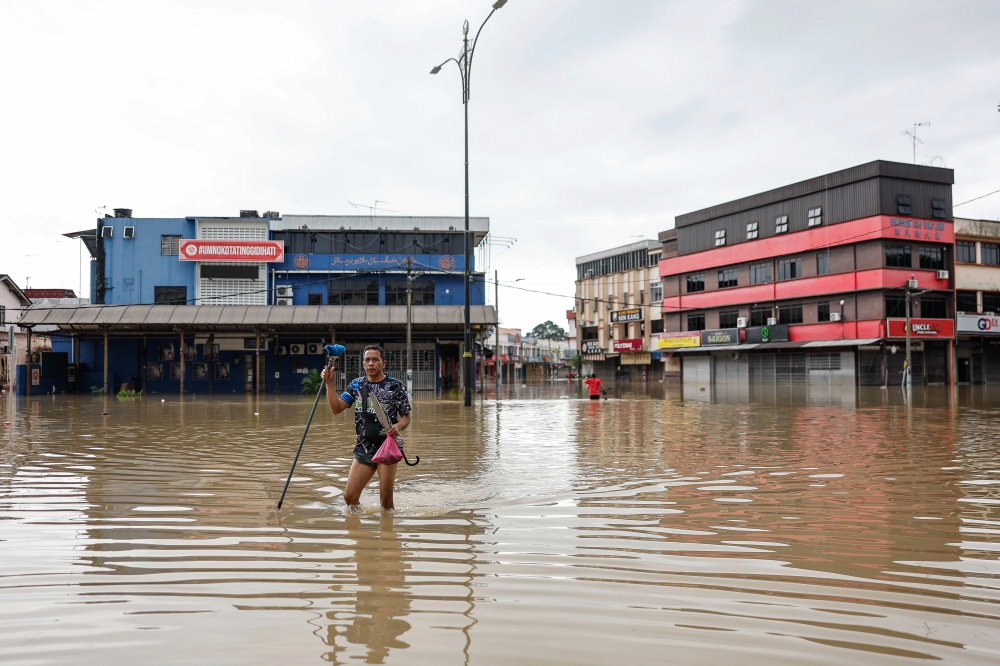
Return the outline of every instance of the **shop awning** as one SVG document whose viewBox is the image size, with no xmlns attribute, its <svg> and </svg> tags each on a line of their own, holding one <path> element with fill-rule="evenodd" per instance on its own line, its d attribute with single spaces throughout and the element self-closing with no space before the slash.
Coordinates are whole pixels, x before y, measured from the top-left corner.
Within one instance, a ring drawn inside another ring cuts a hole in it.
<svg viewBox="0 0 1000 666">
<path fill-rule="evenodd" d="M 333 328 L 344 330 L 403 330 L 406 325 L 406 306 L 251 306 L 229 305 L 113 305 L 49 306 L 37 305 L 26 310 L 18 323 L 22 326 L 55 326 L 64 331 L 174 331 L 182 327 L 191 332 L 204 331 L 230 331 L 251 332 L 257 329 L 266 332 L 324 331 Z M 415 330 L 454 330 L 464 325 L 464 307 L 457 305 L 412 306 L 412 322 Z M 472 306 L 469 310 L 473 326 L 491 325 L 498 323 L 494 306 Z"/>
<path fill-rule="evenodd" d="M 837 347 L 847 347 L 862 346 L 880 343 L 882 338 L 872 339 L 851 339 L 812 341 L 757 343 L 734 345 L 690 347 L 671 349 L 664 349 L 658 350 L 664 353 L 678 353 L 746 351 L 755 349 L 760 352 L 774 351 L 794 349 L 807 349 Z"/>
</svg>

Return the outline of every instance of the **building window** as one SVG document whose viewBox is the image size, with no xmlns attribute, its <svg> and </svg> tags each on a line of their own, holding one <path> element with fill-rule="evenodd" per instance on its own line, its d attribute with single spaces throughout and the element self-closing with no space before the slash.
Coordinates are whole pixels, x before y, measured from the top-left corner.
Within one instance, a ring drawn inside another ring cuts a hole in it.
<svg viewBox="0 0 1000 666">
<path fill-rule="evenodd" d="M 801 258 L 793 258 L 791 259 L 787 259 L 779 260 L 778 265 L 778 280 L 787 280 L 802 277 Z"/>
<path fill-rule="evenodd" d="M 803 309 L 801 305 L 793 305 L 791 306 L 783 306 L 779 307 L 779 324 L 800 324 L 803 320 Z"/>
<path fill-rule="evenodd" d="M 956 291 L 956 308 L 959 312 L 970 313 L 978 313 L 977 292 L 973 291 Z"/>
<path fill-rule="evenodd" d="M 822 207 L 819 207 L 808 210 L 808 226 L 811 227 L 818 226 L 822 224 Z"/>
<path fill-rule="evenodd" d="M 767 320 L 772 317 L 773 311 L 771 307 L 755 307 L 750 309 L 750 327 L 757 327 L 767 325 Z"/>
<path fill-rule="evenodd" d="M 817 320 L 820 322 L 830 322 L 830 302 L 821 302 L 817 304 Z"/>
<path fill-rule="evenodd" d="M 327 304 L 332 305 L 379 305 L 379 280 L 349 279 L 335 279 L 328 282 L 328 295 Z"/>
<path fill-rule="evenodd" d="M 825 275 L 829 273 L 829 251 L 825 252 L 821 252 L 817 254 L 817 275 Z"/>
<path fill-rule="evenodd" d="M 311 293 L 307 295 L 307 299 L 308 305 L 315 306 L 322 305 L 322 293 Z"/>
<path fill-rule="evenodd" d="M 687 292 L 691 293 L 704 291 L 705 287 L 704 280 L 704 274 L 687 275 Z"/>
<path fill-rule="evenodd" d="M 726 243 L 726 230 L 722 229 L 715 232 L 715 247 L 724 246 Z"/>
<path fill-rule="evenodd" d="M 897 296 L 887 296 L 885 298 L 885 310 L 887 318 L 894 318 L 905 317 L 906 315 L 905 297 Z"/>
<path fill-rule="evenodd" d="M 928 318 L 947 318 L 947 309 L 946 298 L 939 296 L 923 295 L 920 300 L 920 307 L 921 317 Z"/>
<path fill-rule="evenodd" d="M 596 326 L 591 326 L 587 327 L 582 327 L 582 340 L 585 341 L 598 340 L 599 336 L 598 327 Z"/>
<path fill-rule="evenodd" d="M 748 222 L 746 229 L 746 236 L 747 240 L 757 239 L 759 235 L 759 221 Z"/>
<path fill-rule="evenodd" d="M 658 282 L 650 284 L 650 294 L 651 302 L 654 303 L 659 302 L 663 300 L 663 287 L 662 282 Z"/>
<path fill-rule="evenodd" d="M 906 195 L 897 195 L 896 199 L 897 205 L 897 214 L 904 215 L 912 215 L 912 200 L 910 196 Z"/>
<path fill-rule="evenodd" d="M 187 286 L 154 286 L 154 303 L 166 305 L 183 305 L 187 303 Z"/>
<path fill-rule="evenodd" d="M 4 306 L 0 306 L 0 325 L 6 325 L 6 307 Z"/>
<path fill-rule="evenodd" d="M 664 321 L 661 317 L 661 319 L 657 319 L 651 320 L 650 324 L 650 328 L 651 334 L 658 334 L 664 332 Z"/>
<path fill-rule="evenodd" d="M 910 246 L 885 245 L 885 259 L 887 267 L 896 267 L 911 268 L 911 251 Z"/>
<path fill-rule="evenodd" d="M 731 268 L 729 269 L 720 270 L 718 274 L 719 288 L 738 287 L 738 277 L 736 268 Z"/>
<path fill-rule="evenodd" d="M 413 284 L 411 301 L 412 305 L 435 305 L 435 285 L 433 281 L 421 280 L 415 280 Z M 406 306 L 406 280 L 387 280 L 385 286 L 385 305 L 399 305 Z"/>
<path fill-rule="evenodd" d="M 956 241 L 956 262 L 961 263 L 976 263 L 976 246 L 975 242 L 965 241 Z"/>
<path fill-rule="evenodd" d="M 750 284 L 759 284 L 771 282 L 772 277 L 772 266 L 770 262 L 755 264 L 750 266 Z"/>
<path fill-rule="evenodd" d="M 986 265 L 1000 265 L 1000 245 L 992 243 L 982 243 L 980 249 L 982 263 Z"/>
<path fill-rule="evenodd" d="M 919 263 L 921 269 L 940 270 L 944 269 L 944 265 L 943 248 L 939 247 L 921 247 L 919 253 Z"/>
<path fill-rule="evenodd" d="M 719 313 L 719 328 L 735 328 L 737 325 L 737 320 L 739 315 L 739 311 L 728 311 Z"/>
<path fill-rule="evenodd" d="M 786 233 L 788 230 L 788 215 L 781 215 L 776 217 L 775 222 L 775 233 L 777 234 Z"/>
<path fill-rule="evenodd" d="M 945 201 L 941 199 L 932 199 L 932 217 L 938 219 L 944 219 L 947 217 Z"/>
<path fill-rule="evenodd" d="M 985 313 L 1000 314 L 1000 293 L 992 292 L 982 292 L 982 311 Z"/>
<path fill-rule="evenodd" d="M 178 235 L 161 235 L 161 256 L 179 256 L 179 242 L 182 236 Z"/>
<path fill-rule="evenodd" d="M 705 313 L 700 314 L 687 315 L 687 331 L 700 331 L 705 330 Z"/>
</svg>

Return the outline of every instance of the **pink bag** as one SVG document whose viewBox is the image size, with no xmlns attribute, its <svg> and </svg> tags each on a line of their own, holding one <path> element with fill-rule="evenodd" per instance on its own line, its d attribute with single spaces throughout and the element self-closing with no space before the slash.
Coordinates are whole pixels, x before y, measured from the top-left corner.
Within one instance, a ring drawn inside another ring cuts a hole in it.
<svg viewBox="0 0 1000 666">
<path fill-rule="evenodd" d="M 402 460 L 403 456 L 394 438 L 389 434 L 372 459 L 372 461 L 378 464 L 383 464 L 390 465 L 395 464 Z"/>
</svg>

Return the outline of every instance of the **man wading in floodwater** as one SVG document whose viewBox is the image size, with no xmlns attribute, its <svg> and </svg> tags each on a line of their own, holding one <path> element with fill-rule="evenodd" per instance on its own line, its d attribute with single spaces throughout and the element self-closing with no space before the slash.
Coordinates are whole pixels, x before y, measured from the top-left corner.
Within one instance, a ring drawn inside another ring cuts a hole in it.
<svg viewBox="0 0 1000 666">
<path fill-rule="evenodd" d="M 327 387 L 328 402 L 332 413 L 338 414 L 354 405 L 357 443 L 354 449 L 354 458 L 343 495 L 348 507 L 357 507 L 363 490 L 376 472 L 378 473 L 381 505 L 386 510 L 393 510 L 393 489 L 397 464 L 386 465 L 373 463 L 372 458 L 388 435 L 392 435 L 402 450 L 403 444 L 400 433 L 410 425 L 410 406 L 404 385 L 399 380 L 384 375 L 385 361 L 384 351 L 380 345 L 372 344 L 365 347 L 363 354 L 365 379 L 354 379 L 343 394 L 337 396 L 332 386 L 333 378 L 332 368 L 323 370 L 321 376 Z M 374 400 L 378 400 L 392 426 L 384 433 L 372 405 Z M 366 410 L 362 405 L 367 401 Z"/>
</svg>

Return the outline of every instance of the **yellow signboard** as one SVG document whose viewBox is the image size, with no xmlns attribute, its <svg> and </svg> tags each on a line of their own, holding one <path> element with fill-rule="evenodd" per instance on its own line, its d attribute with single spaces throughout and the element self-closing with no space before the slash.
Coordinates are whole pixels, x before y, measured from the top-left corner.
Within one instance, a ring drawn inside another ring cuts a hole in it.
<svg viewBox="0 0 1000 666">
<path fill-rule="evenodd" d="M 649 365 L 651 362 L 651 356 L 650 352 L 637 352 L 633 353 L 623 353 L 620 357 L 620 365 Z"/>
<path fill-rule="evenodd" d="M 701 347 L 701 337 L 699 332 L 683 332 L 679 333 L 668 333 L 660 334 L 657 343 L 658 349 L 667 349 L 697 347 Z"/>
</svg>

